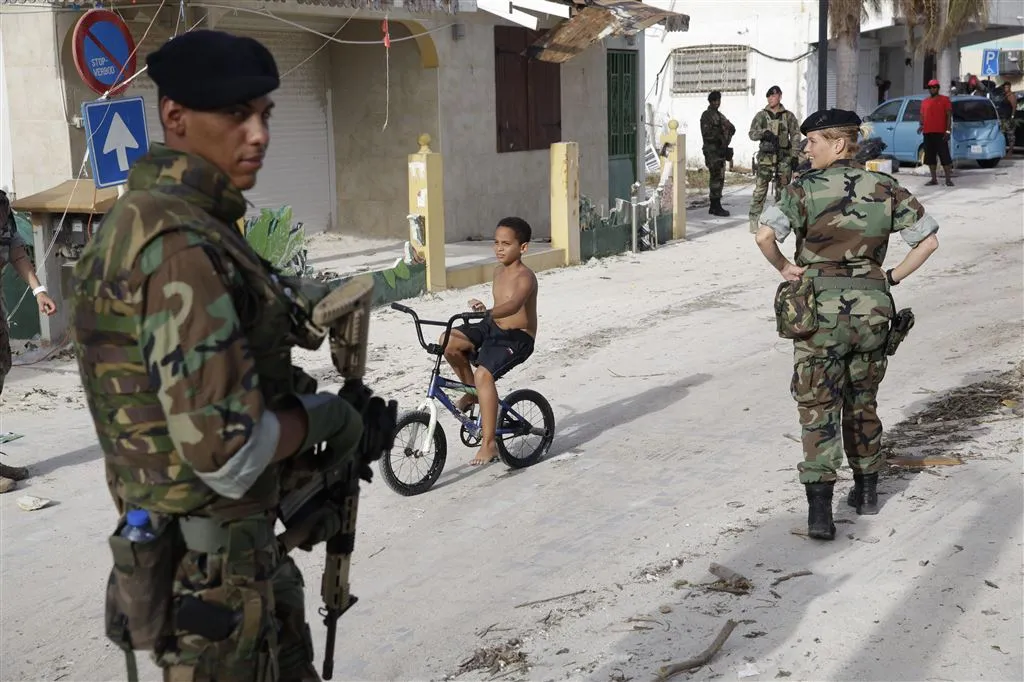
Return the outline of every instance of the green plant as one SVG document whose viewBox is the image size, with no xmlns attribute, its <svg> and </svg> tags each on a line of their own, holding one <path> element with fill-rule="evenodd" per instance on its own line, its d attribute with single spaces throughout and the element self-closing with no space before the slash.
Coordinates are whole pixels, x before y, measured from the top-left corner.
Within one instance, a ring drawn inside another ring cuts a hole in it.
<svg viewBox="0 0 1024 682">
<path fill-rule="evenodd" d="M 292 210 L 290 206 L 284 206 L 275 211 L 264 208 L 258 217 L 252 217 L 246 220 L 244 227 L 245 238 L 257 253 L 283 273 L 288 275 L 311 276 L 314 270 L 307 262 L 307 252 L 305 234 L 302 222 L 292 223 Z"/>
</svg>

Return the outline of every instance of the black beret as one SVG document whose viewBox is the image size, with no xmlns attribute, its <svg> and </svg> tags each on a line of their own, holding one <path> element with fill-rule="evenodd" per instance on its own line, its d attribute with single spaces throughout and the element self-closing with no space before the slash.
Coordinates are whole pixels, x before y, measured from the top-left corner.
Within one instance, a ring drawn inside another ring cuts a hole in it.
<svg viewBox="0 0 1024 682">
<path fill-rule="evenodd" d="M 246 102 L 264 95 L 278 88 L 280 81 L 276 63 L 270 51 L 255 39 L 212 30 L 193 30 L 171 39 L 146 58 L 148 76 L 156 83 L 160 93 L 188 108 L 203 111 L 210 111 Z"/>
<path fill-rule="evenodd" d="M 721 92 L 716 90 L 717 91 L 711 91 L 708 96 L 708 101 L 710 102 L 718 100 L 721 101 Z"/>
<path fill-rule="evenodd" d="M 807 117 L 800 128 L 800 132 L 805 136 L 808 132 L 836 127 L 861 126 L 861 118 L 853 111 L 837 109 L 833 108 L 828 110 L 822 110 L 814 113 Z"/>
<path fill-rule="evenodd" d="M 766 98 L 774 94 L 780 94 L 781 96 L 782 92 L 779 86 L 774 85 L 769 88 L 766 95 Z"/>
</svg>

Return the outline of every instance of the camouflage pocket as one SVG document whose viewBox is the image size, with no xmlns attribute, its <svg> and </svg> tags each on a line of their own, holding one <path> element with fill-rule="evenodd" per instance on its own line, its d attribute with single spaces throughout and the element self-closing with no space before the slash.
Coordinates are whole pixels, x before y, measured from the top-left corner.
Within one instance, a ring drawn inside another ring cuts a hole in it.
<svg viewBox="0 0 1024 682">
<path fill-rule="evenodd" d="M 123 650 L 154 650 L 162 637 L 173 635 L 171 624 L 174 574 L 184 550 L 176 524 L 171 522 L 155 529 L 156 539 L 143 543 L 132 542 L 120 535 L 125 523 L 124 518 L 118 524 L 116 532 L 108 539 L 114 559 L 114 566 L 108 579 L 105 610 L 106 635 Z"/>
<path fill-rule="evenodd" d="M 815 292 L 812 278 L 803 278 L 797 282 L 784 281 L 779 285 L 774 300 L 777 331 L 781 338 L 792 339 L 805 339 L 814 334 L 818 328 L 818 323 Z"/>
<path fill-rule="evenodd" d="M 259 591 L 252 587 L 227 584 L 179 596 L 175 616 L 175 623 L 181 648 L 199 657 L 217 661 L 221 665 L 229 666 L 233 663 L 254 660 L 265 647 L 269 627 L 268 608 Z"/>
<path fill-rule="evenodd" d="M 898 311 L 892 320 L 887 337 L 885 347 L 885 355 L 890 356 L 895 354 L 898 348 L 914 325 L 915 319 L 911 309 L 905 308 Z"/>
</svg>

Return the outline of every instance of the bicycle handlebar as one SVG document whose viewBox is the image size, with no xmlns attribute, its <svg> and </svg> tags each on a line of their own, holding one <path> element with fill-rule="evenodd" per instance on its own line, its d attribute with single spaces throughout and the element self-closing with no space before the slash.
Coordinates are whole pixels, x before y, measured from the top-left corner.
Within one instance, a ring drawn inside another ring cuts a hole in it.
<svg viewBox="0 0 1024 682">
<path fill-rule="evenodd" d="M 465 322 L 478 319 L 483 319 L 489 314 L 485 312 L 462 312 L 452 316 L 447 322 L 434 320 L 421 320 L 416 312 L 410 308 L 396 302 L 391 304 L 392 309 L 408 314 L 414 318 L 418 340 L 421 346 L 429 353 L 435 355 L 441 355 L 447 344 L 454 322 L 461 319 Z M 422 325 L 428 325 L 445 327 L 445 332 L 442 344 L 426 343 L 422 331 Z"/>
</svg>

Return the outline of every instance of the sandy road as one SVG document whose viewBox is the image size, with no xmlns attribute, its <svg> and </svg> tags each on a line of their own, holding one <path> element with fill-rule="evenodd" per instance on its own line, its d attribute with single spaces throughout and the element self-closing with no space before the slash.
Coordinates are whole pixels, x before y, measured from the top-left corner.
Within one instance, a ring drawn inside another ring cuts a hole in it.
<svg viewBox="0 0 1024 682">
<path fill-rule="evenodd" d="M 1011 414 L 996 413 L 964 442 L 938 446 L 965 456 L 965 465 L 884 479 L 882 512 L 876 517 L 858 517 L 837 499 L 840 534 L 834 543 L 814 543 L 790 532 L 805 525 L 806 506 L 796 476 L 798 423 L 788 388 L 791 346 L 775 336 L 770 305 L 778 277 L 763 261 L 746 230 L 745 208 L 732 201 L 733 217 L 709 222 L 704 211 L 691 213 L 690 240 L 635 257 L 627 255 L 540 275 L 540 333 L 534 358 L 499 383 L 501 390 L 529 386 L 544 393 L 554 406 L 559 429 L 549 458 L 527 470 L 512 473 L 499 464 L 474 469 L 448 418 L 449 467 L 432 492 L 410 499 L 395 495 L 378 479 L 364 488 L 352 582 L 361 602 L 340 621 L 335 680 L 436 680 L 452 674 L 478 649 L 516 640 L 530 667 L 501 679 L 648 679 L 663 663 L 688 658 L 703 650 L 729 617 L 742 621 L 713 662 L 693 678 L 754 672 L 748 679 L 911 680 L 1019 680 L 1022 672 L 1021 518 L 1021 423 Z M 123 658 L 102 634 L 102 594 L 110 557 L 104 539 L 114 521 L 98 451 L 72 364 L 65 361 L 17 368 L 8 380 L 1 427 L 27 436 L 3 447 L 11 464 L 30 464 L 37 475 L 22 489 L 57 503 L 31 514 L 15 507 L 17 493 L 0 496 L 0 680 L 123 680 Z M 1023 165 L 963 173 L 954 192 L 923 187 L 924 178 L 900 177 L 941 221 L 941 248 L 925 268 L 893 292 L 899 306 L 913 306 L 918 324 L 890 366 L 881 391 L 881 417 L 888 427 L 911 415 L 940 393 L 1005 370 L 1021 358 L 1024 265 L 1020 216 Z M 371 327 L 373 386 L 412 409 L 424 390 L 430 361 L 418 346 L 408 316 L 381 309 Z M 490 291 L 481 286 L 411 301 L 422 316 L 445 317 Z M 322 553 L 300 554 L 319 665 L 325 631 L 316 615 Z M 711 561 L 726 565 L 754 583 L 747 596 L 706 591 Z M 300 364 L 330 382 L 327 349 L 299 356 Z M 897 238 L 886 262 L 896 263 L 907 249 Z M 812 574 L 771 585 L 781 575 L 803 570 Z M 575 592 L 575 596 L 519 608 L 520 604 Z M 491 673 L 479 669 L 458 679 L 488 679 Z M 142 660 L 144 678 L 159 679 L 154 667 Z"/>
</svg>

